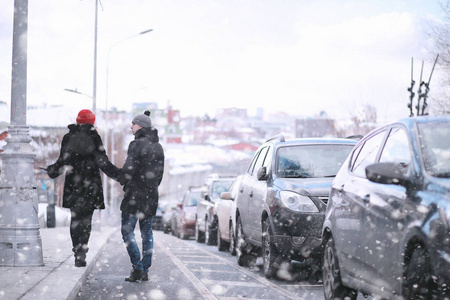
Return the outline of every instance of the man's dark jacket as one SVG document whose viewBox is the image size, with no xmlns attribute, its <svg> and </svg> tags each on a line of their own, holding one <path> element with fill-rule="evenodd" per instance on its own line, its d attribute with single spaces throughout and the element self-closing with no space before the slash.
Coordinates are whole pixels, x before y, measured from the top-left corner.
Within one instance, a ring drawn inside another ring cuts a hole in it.
<svg viewBox="0 0 450 300">
<path fill-rule="evenodd" d="M 117 179 L 121 171 L 110 163 L 104 149 L 101 138 L 95 129 L 92 124 L 72 124 L 68 126 L 69 132 L 64 136 L 62 141 L 60 155 L 55 163 L 47 167 L 47 172 L 50 178 L 55 178 L 61 175 L 66 170 L 63 198 L 63 207 L 86 211 L 93 210 L 97 208 L 105 209 L 102 184 L 99 168 L 109 177 Z"/>
<path fill-rule="evenodd" d="M 158 194 L 158 187 L 162 180 L 164 169 L 164 152 L 159 140 L 157 128 L 152 127 L 146 127 L 136 131 L 135 138 L 129 145 L 127 157 L 120 176 L 120 182 L 124 187 L 124 197 L 120 208 L 122 212 L 133 214 L 140 218 L 155 216 L 158 204 L 159 195 Z"/>
</svg>

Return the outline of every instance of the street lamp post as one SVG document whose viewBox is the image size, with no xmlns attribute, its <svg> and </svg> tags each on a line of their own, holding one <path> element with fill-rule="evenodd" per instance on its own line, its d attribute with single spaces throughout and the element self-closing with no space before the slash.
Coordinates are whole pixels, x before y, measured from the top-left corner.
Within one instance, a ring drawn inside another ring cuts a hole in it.
<svg viewBox="0 0 450 300">
<path fill-rule="evenodd" d="M 93 102 L 92 111 L 96 116 L 96 97 L 97 91 L 96 93 L 97 87 L 97 42 L 98 22 L 98 0 L 95 0 L 95 21 L 94 42 L 94 57 L 93 78 L 93 91 L 92 98 Z"/>
<path fill-rule="evenodd" d="M 108 107 L 109 85 L 109 66 L 111 51 L 119 44 L 128 40 L 139 36 L 153 31 L 153 29 L 148 29 L 137 34 L 123 39 L 116 42 L 109 48 L 107 59 L 106 74 L 106 110 L 105 115 L 106 123 L 105 138 L 104 145 L 106 150 L 108 147 L 108 130 L 109 132 L 108 123 L 109 114 L 108 111 Z M 110 187 L 111 195 L 111 206 L 114 210 L 116 204 L 114 197 L 114 182 L 115 181 L 111 180 L 111 189 Z M 105 202 L 107 202 L 107 179 L 105 175 L 103 178 L 103 183 Z M 112 140 L 111 161 L 114 165 L 115 160 L 114 157 L 114 131 L 112 134 Z"/>
<path fill-rule="evenodd" d="M 7 143 L 4 147 L 4 151 L 1 155 L 2 159 L 0 193 L 0 266 L 43 266 L 43 260 L 42 243 L 39 230 L 38 211 L 38 199 L 34 166 L 35 155 L 30 144 L 32 139 L 29 133 L 29 128 L 26 123 L 27 65 L 28 0 L 14 0 L 14 9 L 12 63 L 11 110 L 11 123 L 8 129 Z"/>
</svg>

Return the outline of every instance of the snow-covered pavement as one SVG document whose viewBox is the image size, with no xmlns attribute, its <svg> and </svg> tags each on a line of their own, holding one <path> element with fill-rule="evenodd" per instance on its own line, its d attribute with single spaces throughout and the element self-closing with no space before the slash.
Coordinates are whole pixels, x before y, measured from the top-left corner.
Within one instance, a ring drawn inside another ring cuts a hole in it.
<svg viewBox="0 0 450 300">
<path fill-rule="evenodd" d="M 89 273 L 102 249 L 106 244 L 111 235 L 117 227 L 106 226 L 102 225 L 91 233 L 91 237 L 89 243 L 89 251 L 87 255 L 87 266 L 82 268 L 75 268 L 69 231 L 69 226 L 50 228 L 41 228 L 40 233 L 42 241 L 44 266 L 40 267 L 0 267 L 0 299 L 30 299 L 34 300 L 47 299 L 75 299 L 80 287 Z"/>
</svg>

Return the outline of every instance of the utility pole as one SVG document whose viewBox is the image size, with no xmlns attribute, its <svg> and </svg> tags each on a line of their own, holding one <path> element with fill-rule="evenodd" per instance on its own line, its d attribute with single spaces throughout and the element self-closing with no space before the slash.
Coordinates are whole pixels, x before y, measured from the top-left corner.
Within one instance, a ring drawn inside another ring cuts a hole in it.
<svg viewBox="0 0 450 300">
<path fill-rule="evenodd" d="M 39 230 L 38 213 L 38 200 L 34 170 L 34 163 L 35 155 L 30 144 L 32 140 L 29 132 L 29 128 L 26 124 L 27 66 L 27 54 L 28 0 L 14 0 L 14 14 L 12 58 L 11 112 L 11 123 L 8 129 L 7 143 L 4 147 L 4 152 L 0 155 L 2 159 L 2 165 L 0 179 L 0 266 L 43 266 L 42 243 Z"/>
<path fill-rule="evenodd" d="M 97 43 L 98 23 L 98 0 L 95 0 L 95 15 L 94 36 L 94 57 L 93 78 L 93 88 L 92 101 L 93 99 L 92 107 L 92 111 L 96 116 L 97 112 L 96 98 L 97 96 Z"/>
</svg>

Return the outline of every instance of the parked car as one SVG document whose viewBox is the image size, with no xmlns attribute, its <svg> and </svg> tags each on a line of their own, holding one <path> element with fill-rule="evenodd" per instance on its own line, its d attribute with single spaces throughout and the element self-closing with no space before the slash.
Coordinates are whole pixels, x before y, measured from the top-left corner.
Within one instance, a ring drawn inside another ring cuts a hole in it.
<svg viewBox="0 0 450 300">
<path fill-rule="evenodd" d="M 175 201 L 170 201 L 172 202 L 166 202 L 162 207 L 162 228 L 163 232 L 167 234 L 168 233 L 172 231 L 172 227 L 171 224 L 172 220 L 172 216 L 177 207 Z"/>
<path fill-rule="evenodd" d="M 218 224 L 217 229 L 217 244 L 219 251 L 224 251 L 228 250 L 232 255 L 236 254 L 234 227 L 235 229 L 235 221 L 236 205 L 237 197 L 240 186 L 241 181 L 243 176 L 239 175 L 231 185 L 228 191 L 221 194 L 221 199 L 217 204 L 217 208 L 216 212 Z"/>
<path fill-rule="evenodd" d="M 326 299 L 356 299 L 358 291 L 385 299 L 445 299 L 450 299 L 450 130 L 450 117 L 421 117 L 404 119 L 373 131 L 364 137 L 354 149 L 338 173 L 333 183 L 323 228 L 323 243 L 324 247 L 323 270 L 324 294 Z"/>
<path fill-rule="evenodd" d="M 236 218 L 236 255 L 238 264 L 242 266 L 248 266 L 255 263 L 257 256 L 262 255 L 264 274 L 269 278 L 276 276 L 284 279 L 291 260 L 297 260 L 312 268 L 320 269 L 321 247 L 321 233 L 327 201 L 333 178 L 357 141 L 352 139 L 318 139 L 297 139 L 287 140 L 282 136 L 268 140 L 262 144 L 256 152 L 251 163 L 243 177 L 238 196 Z"/>
<path fill-rule="evenodd" d="M 158 206 L 155 216 L 152 217 L 152 226 L 153 230 L 161 230 L 163 229 L 162 222 L 162 217 L 163 215 L 162 210 L 160 206 Z"/>
<path fill-rule="evenodd" d="M 171 228 L 171 233 L 172 235 L 177 237 L 179 236 L 178 229 L 177 221 L 178 217 L 177 217 L 180 212 L 180 209 L 179 204 L 180 204 L 182 200 L 180 200 L 176 205 L 176 207 L 174 208 L 172 213 L 171 216 L 170 224 Z"/>
<path fill-rule="evenodd" d="M 176 228 L 175 232 L 178 237 L 184 239 L 188 239 L 195 234 L 195 220 L 196 210 L 198 202 L 202 200 L 203 191 L 201 187 L 191 187 L 186 192 L 181 202 L 177 205 L 179 209 L 176 215 Z"/>
<path fill-rule="evenodd" d="M 197 207 L 196 218 L 195 236 L 197 242 L 205 242 L 209 245 L 215 245 L 217 241 L 217 223 L 216 208 L 217 204 L 220 200 L 221 193 L 227 191 L 234 180 L 235 176 L 211 174 L 205 184 L 205 192 L 204 199 L 198 203 Z"/>
</svg>

